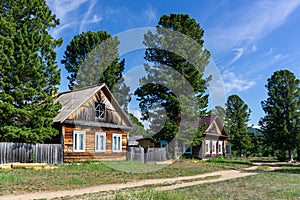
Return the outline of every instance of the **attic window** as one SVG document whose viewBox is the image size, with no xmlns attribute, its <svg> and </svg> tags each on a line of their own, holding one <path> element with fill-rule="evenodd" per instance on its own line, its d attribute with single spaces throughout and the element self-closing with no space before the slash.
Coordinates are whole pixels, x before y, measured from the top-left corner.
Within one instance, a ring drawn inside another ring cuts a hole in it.
<svg viewBox="0 0 300 200">
<path fill-rule="evenodd" d="M 96 118 L 103 119 L 105 118 L 105 105 L 104 103 L 96 102 L 95 105 L 96 114 Z"/>
<path fill-rule="evenodd" d="M 212 124 L 211 130 L 209 130 L 213 133 L 216 133 L 217 132 L 215 124 Z"/>
</svg>

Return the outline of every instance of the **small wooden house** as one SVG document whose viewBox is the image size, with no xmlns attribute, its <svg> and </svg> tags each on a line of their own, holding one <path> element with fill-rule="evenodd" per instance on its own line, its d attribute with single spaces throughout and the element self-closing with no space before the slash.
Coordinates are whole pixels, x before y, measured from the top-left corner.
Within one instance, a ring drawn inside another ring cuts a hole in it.
<svg viewBox="0 0 300 200">
<path fill-rule="evenodd" d="M 57 97 L 55 101 L 61 103 L 62 107 L 58 115 L 54 119 L 55 127 L 57 127 L 60 132 L 60 139 L 64 149 L 64 162 L 71 162 L 75 161 L 80 162 L 90 160 L 101 160 L 126 159 L 126 150 L 128 138 L 128 131 L 133 128 L 131 121 L 122 109 L 110 91 L 104 83 L 103 85 L 91 87 L 83 89 L 61 93 Z"/>
<path fill-rule="evenodd" d="M 200 145 L 196 147 L 192 147 L 192 156 L 195 157 L 203 159 L 212 157 L 225 156 L 230 156 L 231 154 L 230 142 L 228 137 L 218 116 L 214 115 L 210 115 L 212 116 L 208 116 L 204 117 L 200 122 L 200 125 L 205 124 L 205 127 L 203 133 L 203 139 L 201 145 Z"/>
</svg>

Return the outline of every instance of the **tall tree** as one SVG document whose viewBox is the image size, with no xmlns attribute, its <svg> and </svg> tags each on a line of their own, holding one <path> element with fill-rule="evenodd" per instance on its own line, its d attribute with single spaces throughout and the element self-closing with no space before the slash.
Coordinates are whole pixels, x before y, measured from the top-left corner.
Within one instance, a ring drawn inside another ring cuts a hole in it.
<svg viewBox="0 0 300 200">
<path fill-rule="evenodd" d="M 243 151 L 248 150 L 251 146 L 251 139 L 250 134 L 247 130 L 247 123 L 249 122 L 250 112 L 251 112 L 247 104 L 245 104 L 243 100 L 237 95 L 232 95 L 228 97 L 226 104 L 226 109 L 225 128 L 230 137 L 232 141 L 233 146 L 233 150 L 238 150 L 239 157 L 243 155 Z"/>
<path fill-rule="evenodd" d="M 205 94 L 207 81 L 203 77 L 203 72 L 209 61 L 210 54 L 207 50 L 203 48 L 203 38 L 204 31 L 196 21 L 185 14 L 171 14 L 169 15 L 163 15 L 160 19 L 156 28 L 156 33 L 149 31 L 144 37 L 144 43 L 147 47 L 145 54 L 146 63 L 145 68 L 147 76 L 140 80 L 142 86 L 135 91 L 135 95 L 137 95 L 139 103 L 144 119 L 150 119 L 151 114 L 158 117 L 152 118 L 150 129 L 158 130 L 158 133 L 153 137 L 157 141 L 162 139 L 170 141 L 175 138 L 174 148 L 174 157 L 178 154 L 176 149 L 178 145 L 176 137 L 178 132 L 182 131 L 185 136 L 190 133 L 189 127 L 196 126 L 198 122 L 192 121 L 192 117 L 199 122 L 200 118 L 207 114 L 206 108 L 208 103 L 208 95 Z M 190 124 L 182 125 L 183 118 L 190 118 Z M 192 88 L 194 94 L 190 94 L 187 90 L 187 84 Z M 201 130 L 196 130 L 198 139 L 201 135 Z M 189 113 L 189 116 L 183 116 L 182 112 Z M 200 140 L 194 140 L 194 145 L 200 142 Z M 161 113 L 166 113 L 163 120 Z"/>
<path fill-rule="evenodd" d="M 285 159 L 286 151 L 288 151 L 289 160 L 293 160 L 293 156 L 292 151 L 296 148 L 300 146 L 299 143 L 300 111 L 300 82 L 293 73 L 287 70 L 281 70 L 275 72 L 268 80 L 266 87 L 268 91 L 268 98 L 264 101 L 262 101 L 262 107 L 266 114 L 261 120 L 260 123 L 262 125 L 264 133 L 267 137 L 270 144 L 274 146 L 274 148 L 280 151 L 279 159 Z"/>
<path fill-rule="evenodd" d="M 108 32 L 100 30 L 101 31 L 95 32 L 88 31 L 75 36 L 70 43 L 67 45 L 62 62 L 69 73 L 68 77 L 70 90 L 105 83 L 114 94 L 118 101 L 125 111 L 127 111 L 127 105 L 130 100 L 130 96 L 129 94 L 130 88 L 127 86 L 122 78 L 122 72 L 124 71 L 125 61 L 124 59 L 119 62 L 119 56 L 118 49 L 119 41 L 117 37 L 112 37 Z"/>
<path fill-rule="evenodd" d="M 221 106 L 215 106 L 215 107 L 212 112 L 213 114 L 217 115 L 220 119 L 223 125 L 224 125 L 225 120 L 226 116 L 226 110 Z"/>
<path fill-rule="evenodd" d="M 149 137 L 149 133 L 145 130 L 143 123 L 141 123 L 137 117 L 136 117 L 131 113 L 129 113 L 129 115 L 134 126 L 133 130 L 130 130 L 129 133 L 130 136 L 135 135 L 143 135 L 141 136 Z"/>
<path fill-rule="evenodd" d="M 58 134 L 58 131 L 52 128 L 53 122 L 53 118 L 57 115 L 60 105 L 53 103 L 52 94 L 57 92 L 57 86 L 60 82 L 60 71 L 56 62 L 56 54 L 54 49 L 62 44 L 62 39 L 54 40 L 48 32 L 48 31 L 58 25 L 59 21 L 51 12 L 44 0 L 6 0 L 0 2 L 0 82 L 0 141 L 25 142 L 43 142 Z"/>
</svg>

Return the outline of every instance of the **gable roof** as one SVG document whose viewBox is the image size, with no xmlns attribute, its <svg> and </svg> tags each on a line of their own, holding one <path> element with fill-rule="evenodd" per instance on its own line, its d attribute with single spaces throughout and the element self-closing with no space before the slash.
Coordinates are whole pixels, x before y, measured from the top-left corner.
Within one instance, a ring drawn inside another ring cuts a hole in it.
<svg viewBox="0 0 300 200">
<path fill-rule="evenodd" d="M 126 120 L 126 124 L 127 124 L 131 127 L 133 126 L 131 122 L 126 114 L 120 106 L 108 88 L 105 84 L 101 84 L 103 85 L 99 85 L 86 88 L 73 91 L 64 92 L 59 94 L 58 95 L 57 99 L 55 99 L 55 103 L 57 102 L 61 103 L 62 107 L 58 115 L 54 118 L 54 122 L 58 122 L 62 123 L 63 122 L 78 109 L 94 95 L 99 91 L 102 90 L 106 90 L 110 96 L 113 103 L 117 108 L 116 107 L 117 110 L 120 114 L 123 119 Z"/>
<path fill-rule="evenodd" d="M 209 128 L 214 121 L 220 129 L 221 133 L 225 135 L 227 135 L 219 118 L 217 115 L 210 115 L 208 116 L 207 116 L 201 119 L 199 124 L 201 125 L 204 124 L 206 125 L 204 130 L 203 133 L 205 133 Z"/>
</svg>

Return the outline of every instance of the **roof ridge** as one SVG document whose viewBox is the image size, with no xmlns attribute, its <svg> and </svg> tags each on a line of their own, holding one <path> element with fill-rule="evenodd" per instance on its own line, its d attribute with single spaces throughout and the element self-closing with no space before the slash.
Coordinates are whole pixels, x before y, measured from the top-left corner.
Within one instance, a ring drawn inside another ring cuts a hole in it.
<svg viewBox="0 0 300 200">
<path fill-rule="evenodd" d="M 99 84 L 91 86 L 80 88 L 73 90 L 66 91 L 64 92 L 58 93 L 57 97 L 61 96 L 61 95 L 70 93 L 84 90 L 96 87 L 98 87 L 106 85 L 105 83 L 101 83 L 103 84 Z"/>
</svg>

